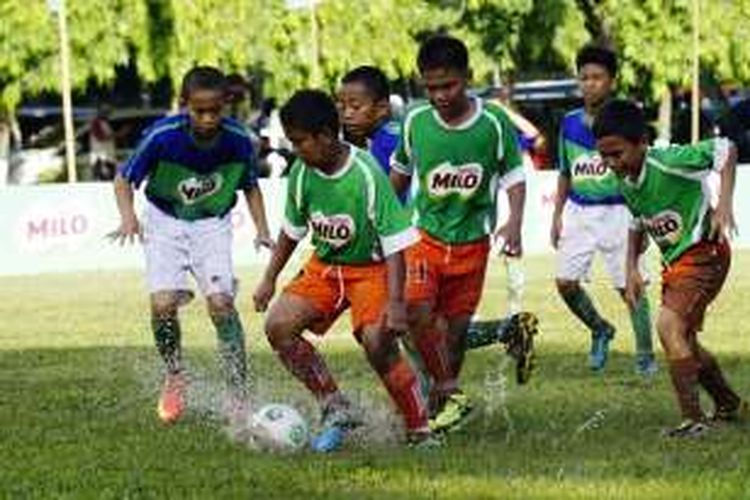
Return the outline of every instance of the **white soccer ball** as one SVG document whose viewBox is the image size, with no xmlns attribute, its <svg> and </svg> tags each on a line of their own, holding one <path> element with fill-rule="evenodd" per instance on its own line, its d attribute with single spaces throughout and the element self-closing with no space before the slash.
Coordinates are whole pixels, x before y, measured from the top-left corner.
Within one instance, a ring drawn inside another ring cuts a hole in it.
<svg viewBox="0 0 750 500">
<path fill-rule="evenodd" d="M 295 408 L 282 404 L 267 404 L 251 415 L 249 421 L 249 428 L 257 444 L 264 448 L 281 451 L 296 451 L 304 447 L 308 441 L 308 426 L 305 420 Z"/>
</svg>

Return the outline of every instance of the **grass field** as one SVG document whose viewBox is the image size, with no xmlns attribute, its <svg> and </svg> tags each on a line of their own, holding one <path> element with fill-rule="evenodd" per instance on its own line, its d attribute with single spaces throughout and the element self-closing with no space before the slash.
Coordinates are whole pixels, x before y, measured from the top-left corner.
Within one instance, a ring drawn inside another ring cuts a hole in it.
<svg viewBox="0 0 750 500">
<path fill-rule="evenodd" d="M 202 304 L 195 302 L 184 311 L 186 353 L 194 378 L 191 412 L 184 421 L 169 429 L 159 424 L 154 411 L 159 377 L 157 358 L 151 344 L 142 279 L 138 273 L 95 273 L 0 279 L 0 498 L 404 498 L 750 498 L 750 427 L 721 428 L 703 440 L 672 442 L 659 438 L 659 430 L 679 420 L 664 369 L 650 384 L 633 375 L 632 339 L 624 307 L 599 273 L 591 287 L 599 305 L 620 329 L 606 375 L 592 376 L 585 367 L 588 336 L 564 309 L 551 284 L 552 259 L 530 258 L 526 260 L 527 277 L 526 306 L 541 317 L 542 335 L 539 339 L 540 369 L 528 387 L 516 387 L 508 364 L 505 390 L 497 372 L 505 363 L 497 347 L 469 354 L 464 377 L 464 387 L 483 407 L 478 418 L 443 449 L 417 452 L 399 447 L 389 426 L 388 401 L 342 322 L 321 345 L 342 386 L 371 411 L 371 422 L 359 441 L 343 452 L 332 456 L 270 454 L 253 451 L 232 441 L 212 413 L 218 383 L 214 358 L 214 337 Z M 703 339 L 715 352 L 737 389 L 750 397 L 750 374 L 746 295 L 750 295 L 750 252 L 738 252 L 727 286 L 710 313 Z M 249 297 L 255 278 L 246 269 L 240 304 L 248 333 L 255 390 L 261 399 L 293 403 L 314 420 L 312 399 L 281 368 L 260 333 L 261 317 L 250 312 Z M 490 317 L 504 310 L 504 278 L 498 262 L 492 268 L 480 312 Z"/>
</svg>

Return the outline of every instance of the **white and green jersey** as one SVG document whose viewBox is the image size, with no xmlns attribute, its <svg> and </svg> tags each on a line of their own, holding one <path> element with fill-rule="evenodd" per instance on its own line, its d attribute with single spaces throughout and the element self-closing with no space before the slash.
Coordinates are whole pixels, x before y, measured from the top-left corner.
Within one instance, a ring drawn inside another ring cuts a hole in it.
<svg viewBox="0 0 750 500">
<path fill-rule="evenodd" d="M 506 188 L 524 180 L 521 157 L 518 150 L 516 133 L 506 114 L 496 105 L 476 99 L 476 114 L 459 126 L 450 126 L 441 119 L 436 109 L 428 103 L 419 105 L 407 112 L 403 123 L 400 143 L 392 159 L 392 168 L 407 176 L 417 175 L 418 189 L 413 204 L 416 225 L 444 243 L 458 244 L 476 241 L 491 233 L 495 226 L 496 210 L 496 196 L 499 185 Z"/>
<path fill-rule="evenodd" d="M 634 217 L 633 226 L 643 229 L 649 233 L 661 250 L 664 263 L 671 263 L 690 247 L 706 238 L 709 226 L 710 194 L 707 178 L 711 171 L 719 171 L 725 164 L 729 149 L 729 141 L 723 138 L 703 141 L 694 146 L 675 145 L 664 148 L 650 148 L 646 154 L 643 166 L 638 179 L 620 178 L 619 182 L 622 194 Z"/>
<path fill-rule="evenodd" d="M 292 239 L 301 240 L 312 227 L 312 242 L 317 256 L 324 262 L 332 264 L 355 265 L 376 262 L 411 245 L 418 240 L 418 233 L 411 224 L 408 211 L 401 205 L 387 177 L 375 158 L 368 153 L 351 145 L 345 166 L 331 176 L 308 166 L 300 159 L 295 162 L 289 175 L 283 230 Z"/>
</svg>

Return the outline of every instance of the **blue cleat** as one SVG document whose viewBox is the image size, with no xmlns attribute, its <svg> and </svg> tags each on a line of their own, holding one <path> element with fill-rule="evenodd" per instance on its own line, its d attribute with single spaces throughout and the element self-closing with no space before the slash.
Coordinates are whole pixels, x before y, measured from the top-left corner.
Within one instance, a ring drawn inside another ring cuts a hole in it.
<svg viewBox="0 0 750 500">
<path fill-rule="evenodd" d="M 651 352 L 646 354 L 636 354 L 636 365 L 635 370 L 637 374 L 644 378 L 649 378 L 654 376 L 658 371 L 658 366 L 653 354 Z"/>
<path fill-rule="evenodd" d="M 329 453 L 340 449 L 343 444 L 348 431 L 343 427 L 335 425 L 324 429 L 317 435 L 313 437 L 310 444 L 313 451 L 320 453 Z"/>
<path fill-rule="evenodd" d="M 310 444 L 313 451 L 321 453 L 328 453 L 336 451 L 341 448 L 350 431 L 362 424 L 361 419 L 354 415 L 351 403 L 342 394 L 337 394 L 332 399 L 327 402 L 323 408 L 321 423 L 323 428 L 316 436 L 312 438 Z"/>
<path fill-rule="evenodd" d="M 591 370 L 597 372 L 603 370 L 606 364 L 608 356 L 609 344 L 613 338 L 615 333 L 615 330 L 613 326 L 607 323 L 604 328 L 596 332 L 592 336 L 592 343 L 589 355 L 589 366 Z"/>
</svg>

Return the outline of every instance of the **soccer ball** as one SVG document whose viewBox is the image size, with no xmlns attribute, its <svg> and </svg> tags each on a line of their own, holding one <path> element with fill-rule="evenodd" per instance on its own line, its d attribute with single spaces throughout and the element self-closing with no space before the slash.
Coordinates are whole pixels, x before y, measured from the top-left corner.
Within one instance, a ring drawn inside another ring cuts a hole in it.
<svg viewBox="0 0 750 500">
<path fill-rule="evenodd" d="M 308 443 L 308 426 L 305 420 L 295 408 L 282 404 L 267 404 L 251 415 L 249 419 L 249 429 L 257 444 L 264 448 L 279 451 L 298 451 Z"/>
</svg>

